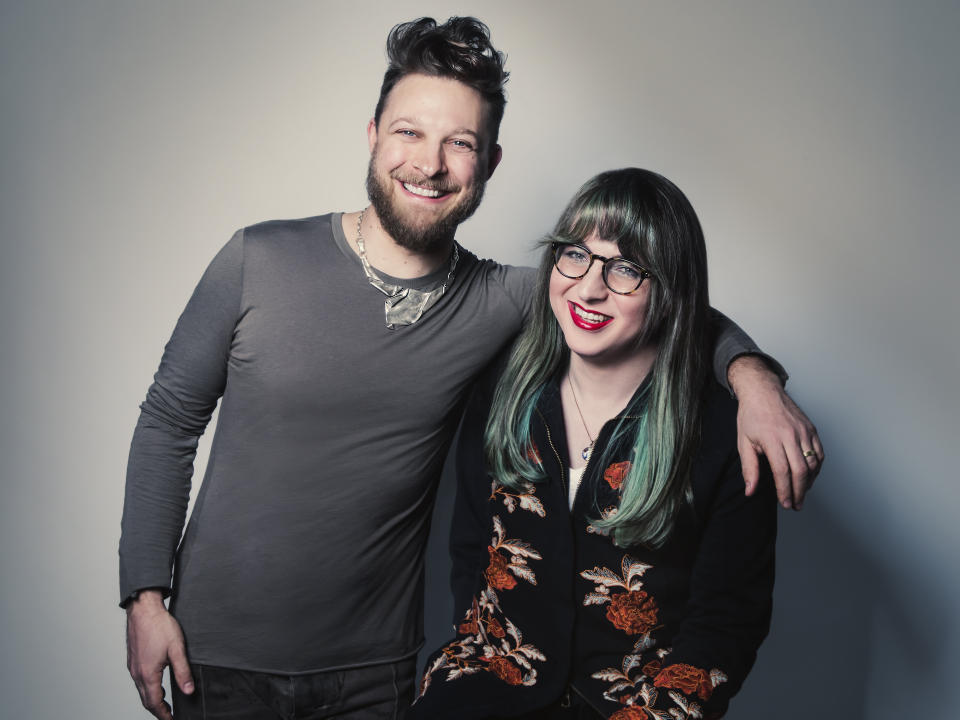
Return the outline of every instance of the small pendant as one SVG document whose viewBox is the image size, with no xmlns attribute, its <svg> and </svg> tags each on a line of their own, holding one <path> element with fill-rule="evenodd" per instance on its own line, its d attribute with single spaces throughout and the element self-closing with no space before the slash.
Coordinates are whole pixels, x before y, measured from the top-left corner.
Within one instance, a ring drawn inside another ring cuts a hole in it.
<svg viewBox="0 0 960 720">
<path fill-rule="evenodd" d="M 587 446 L 582 449 L 581 454 L 583 461 L 588 459 L 593 446 L 595 442 L 592 442 Z"/>
</svg>

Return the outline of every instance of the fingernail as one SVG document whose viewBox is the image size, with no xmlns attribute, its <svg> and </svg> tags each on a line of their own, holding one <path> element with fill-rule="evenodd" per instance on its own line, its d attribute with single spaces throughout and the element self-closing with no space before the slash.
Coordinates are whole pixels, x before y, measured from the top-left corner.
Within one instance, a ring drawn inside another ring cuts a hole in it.
<svg viewBox="0 0 960 720">
<path fill-rule="evenodd" d="M 184 687 L 184 692 L 188 694 L 193 692 L 194 690 L 194 683 L 192 682 L 187 682 Z"/>
<path fill-rule="evenodd" d="M 787 509 L 791 509 L 792 505 L 790 501 L 785 499 L 782 503 L 783 508 Z"/>
</svg>

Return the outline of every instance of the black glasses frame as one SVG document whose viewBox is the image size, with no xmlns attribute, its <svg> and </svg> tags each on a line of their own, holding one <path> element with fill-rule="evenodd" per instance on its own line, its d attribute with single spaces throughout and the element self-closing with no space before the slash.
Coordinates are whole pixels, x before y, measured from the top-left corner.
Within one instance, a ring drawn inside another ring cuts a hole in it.
<svg viewBox="0 0 960 720">
<path fill-rule="evenodd" d="M 551 245 L 554 253 L 554 265 L 560 274 L 571 279 L 581 279 L 588 273 L 595 260 L 600 260 L 602 264 L 602 277 L 605 285 L 611 292 L 621 295 L 630 295 L 638 291 L 642 285 L 644 280 L 653 276 L 650 272 L 638 264 L 621 256 L 609 258 L 593 253 L 586 247 L 579 243 L 553 241 Z M 640 279 L 635 288 L 626 292 L 618 291 L 611 286 L 607 278 L 609 264 L 613 262 L 623 262 L 637 269 L 640 275 Z M 583 273 L 576 275 L 570 275 L 562 271 L 559 266 L 562 251 L 570 247 L 576 247 L 589 257 L 589 261 Z"/>
</svg>

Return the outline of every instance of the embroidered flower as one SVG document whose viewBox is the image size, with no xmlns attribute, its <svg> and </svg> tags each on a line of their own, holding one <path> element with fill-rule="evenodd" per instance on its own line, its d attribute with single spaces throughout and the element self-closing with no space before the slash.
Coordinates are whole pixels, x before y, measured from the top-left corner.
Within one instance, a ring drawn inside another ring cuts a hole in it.
<svg viewBox="0 0 960 720">
<path fill-rule="evenodd" d="M 493 618 L 487 624 L 487 630 L 492 637 L 500 638 L 504 638 L 506 634 L 501 624 L 497 619 Z"/>
<path fill-rule="evenodd" d="M 659 660 L 652 660 L 642 667 L 643 674 L 651 678 L 657 675 L 661 668 L 661 664 Z"/>
<path fill-rule="evenodd" d="M 648 633 L 657 623 L 657 607 L 652 597 L 642 590 L 632 590 L 628 592 L 613 594 L 610 598 L 610 604 L 607 609 L 606 616 L 614 626 L 628 634 L 635 634 Z"/>
<path fill-rule="evenodd" d="M 705 671 L 687 664 L 672 664 L 663 668 L 653 681 L 655 686 L 679 690 L 688 695 L 696 694 L 704 701 L 708 700 L 713 691 L 713 686 L 710 680 L 709 674 Z"/>
<path fill-rule="evenodd" d="M 631 461 L 623 461 L 611 465 L 604 471 L 604 480 L 615 490 L 621 488 L 624 480 L 631 467 Z"/>
<path fill-rule="evenodd" d="M 523 681 L 521 670 L 507 658 L 502 656 L 495 656 L 489 659 L 489 666 L 492 672 L 499 678 L 508 684 L 513 685 L 520 685 Z"/>
<path fill-rule="evenodd" d="M 490 564 L 484 573 L 491 587 L 500 590 L 506 590 L 514 588 L 517 584 L 515 577 L 508 571 L 508 563 L 506 559 L 491 546 L 487 546 L 490 558 Z"/>
<path fill-rule="evenodd" d="M 542 464 L 542 460 L 538 449 L 535 443 L 531 440 L 529 445 L 526 451 L 526 458 L 537 464 Z"/>
<path fill-rule="evenodd" d="M 626 707 L 617 711 L 610 716 L 608 720 L 648 720 L 649 717 L 645 710 L 639 707 Z"/>
<path fill-rule="evenodd" d="M 459 633 L 467 635 L 476 635 L 479 631 L 479 627 L 477 622 L 474 618 L 459 625 L 458 630 Z"/>
</svg>

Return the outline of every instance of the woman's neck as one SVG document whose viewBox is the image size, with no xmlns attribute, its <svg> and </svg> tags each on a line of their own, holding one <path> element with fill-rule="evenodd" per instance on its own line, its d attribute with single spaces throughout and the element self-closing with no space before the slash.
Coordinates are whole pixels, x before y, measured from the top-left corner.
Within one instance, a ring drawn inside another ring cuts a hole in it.
<svg viewBox="0 0 960 720">
<path fill-rule="evenodd" d="M 572 352 L 566 375 L 568 381 L 574 385 L 579 400 L 595 408 L 611 408 L 606 420 L 612 417 L 625 407 L 636 390 L 650 372 L 657 355 L 657 347 L 643 348 L 626 359 L 616 363 L 595 363 Z"/>
<path fill-rule="evenodd" d="M 583 466 L 603 425 L 625 408 L 636 390 L 650 372 L 657 354 L 657 347 L 643 349 L 624 361 L 613 363 L 594 363 L 572 352 L 568 367 L 560 386 L 561 399 L 568 445 L 571 449 L 570 458 L 571 466 L 575 468 Z"/>
</svg>

